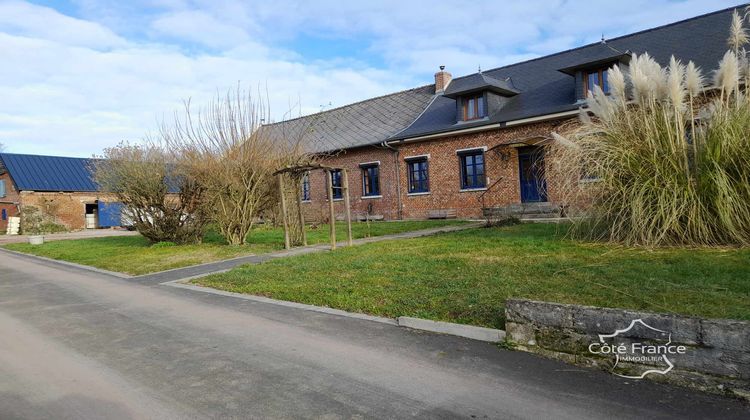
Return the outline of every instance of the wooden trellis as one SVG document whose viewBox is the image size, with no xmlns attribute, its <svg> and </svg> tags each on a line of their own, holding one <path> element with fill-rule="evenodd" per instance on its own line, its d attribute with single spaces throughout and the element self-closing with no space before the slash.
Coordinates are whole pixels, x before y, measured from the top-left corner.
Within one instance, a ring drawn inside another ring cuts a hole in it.
<svg viewBox="0 0 750 420">
<path fill-rule="evenodd" d="M 347 243 L 350 247 L 353 243 L 351 221 L 350 197 L 349 190 L 348 175 L 346 169 L 336 168 L 318 164 L 308 164 L 282 168 L 274 173 L 277 178 L 281 213 L 284 229 L 285 250 L 291 248 L 289 216 L 287 206 L 284 188 L 284 175 L 288 174 L 292 176 L 292 179 L 299 179 L 302 183 L 302 176 L 307 173 L 317 170 L 323 170 L 326 174 L 326 179 L 329 201 L 329 218 L 331 249 L 336 250 L 336 232 L 333 193 L 336 188 L 341 188 L 344 201 L 347 229 Z M 301 188 L 300 184 L 296 190 L 297 216 L 303 245 L 307 246 L 307 240 L 305 230 L 305 222 L 304 213 L 302 209 Z M 332 171 L 341 170 L 341 187 L 334 187 Z"/>
</svg>

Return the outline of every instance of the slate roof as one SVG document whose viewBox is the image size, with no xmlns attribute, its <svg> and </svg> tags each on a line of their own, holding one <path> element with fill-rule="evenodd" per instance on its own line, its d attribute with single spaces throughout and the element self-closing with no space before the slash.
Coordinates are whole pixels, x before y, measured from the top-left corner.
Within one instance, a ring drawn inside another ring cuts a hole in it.
<svg viewBox="0 0 750 420">
<path fill-rule="evenodd" d="M 303 137 L 310 151 L 323 152 L 353 148 L 381 143 L 391 136 L 401 131 L 414 121 L 427 106 L 434 97 L 434 84 L 432 84 L 370 99 L 341 107 L 286 121 L 265 125 L 261 129 L 273 137 L 283 139 Z"/>
<path fill-rule="evenodd" d="M 728 48 L 727 41 L 733 7 L 667 25 L 596 43 L 543 57 L 484 71 L 483 74 L 498 80 L 507 80 L 521 93 L 508 99 L 498 112 L 486 119 L 474 122 L 456 124 L 456 100 L 443 96 L 437 97 L 417 120 L 407 128 L 388 140 L 396 140 L 510 121 L 577 109 L 582 104 L 576 103 L 575 80 L 571 75 L 562 72 L 586 63 L 591 63 L 630 52 L 640 54 L 647 52 L 663 65 L 667 65 L 672 55 L 686 63 L 691 60 L 703 69 L 703 74 L 709 76 Z M 463 84 L 464 80 L 476 77 L 471 75 L 455 79 L 447 86 L 449 91 L 454 83 Z"/>
<path fill-rule="evenodd" d="M 0 153 L 1 165 L 6 168 L 17 189 L 21 191 L 66 192 L 93 192 L 98 190 L 98 185 L 94 182 L 91 170 L 93 159 L 4 153 Z"/>
<path fill-rule="evenodd" d="M 605 65 L 616 61 L 628 64 L 633 54 L 629 51 L 622 52 L 614 50 L 606 44 L 598 43 L 600 47 L 598 51 L 592 50 L 586 62 L 576 64 L 572 66 L 560 69 L 557 71 L 574 76 L 576 71 L 589 68 L 595 67 L 598 65 Z"/>
<path fill-rule="evenodd" d="M 512 86 L 509 80 L 499 80 L 490 76 L 485 73 L 475 73 L 475 74 L 460 78 L 451 82 L 445 90 L 443 95 L 451 98 L 455 98 L 460 95 L 487 90 L 493 91 L 504 95 L 511 96 L 520 92 Z"/>
</svg>

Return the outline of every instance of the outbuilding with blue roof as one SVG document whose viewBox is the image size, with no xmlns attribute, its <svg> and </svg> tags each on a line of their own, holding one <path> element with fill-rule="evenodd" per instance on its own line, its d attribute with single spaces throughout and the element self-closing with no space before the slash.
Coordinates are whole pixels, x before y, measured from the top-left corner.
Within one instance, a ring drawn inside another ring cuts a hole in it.
<svg viewBox="0 0 750 420">
<path fill-rule="evenodd" d="M 95 159 L 7 153 L 0 153 L 0 229 L 6 229 L 10 217 L 19 215 L 23 206 L 35 206 L 53 222 L 72 230 L 87 228 L 122 226 L 121 215 L 122 205 L 116 202 L 111 194 L 101 191 L 94 179 Z"/>
</svg>

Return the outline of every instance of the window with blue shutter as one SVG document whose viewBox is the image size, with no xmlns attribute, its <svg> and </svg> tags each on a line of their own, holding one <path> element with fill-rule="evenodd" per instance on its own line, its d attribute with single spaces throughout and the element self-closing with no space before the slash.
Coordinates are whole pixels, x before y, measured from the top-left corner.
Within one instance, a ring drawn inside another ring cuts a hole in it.
<svg viewBox="0 0 750 420">
<path fill-rule="evenodd" d="M 4 221 L 7 220 L 7 211 L 6 209 L 2 209 L 1 212 L 0 219 Z"/>
</svg>

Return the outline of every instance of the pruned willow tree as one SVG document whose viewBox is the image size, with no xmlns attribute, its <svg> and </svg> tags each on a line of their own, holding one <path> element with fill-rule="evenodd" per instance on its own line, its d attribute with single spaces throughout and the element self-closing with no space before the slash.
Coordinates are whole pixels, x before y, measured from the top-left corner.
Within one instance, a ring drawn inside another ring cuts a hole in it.
<svg viewBox="0 0 750 420">
<path fill-rule="evenodd" d="M 173 120 L 162 124 L 156 139 L 165 150 L 169 150 L 191 178 L 196 180 L 204 189 L 204 202 L 206 211 L 221 233 L 230 244 L 237 245 L 245 244 L 253 227 L 263 216 L 275 212 L 279 200 L 274 172 L 281 167 L 314 161 L 316 157 L 310 152 L 304 139 L 305 129 L 286 132 L 282 137 L 272 130 L 262 130 L 261 122 L 271 119 L 267 101 L 253 96 L 251 92 L 236 88 L 218 96 L 205 107 L 194 109 L 188 100 L 182 112 L 175 113 Z"/>
<path fill-rule="evenodd" d="M 744 17 L 735 12 L 729 38 L 729 49 L 718 64 L 712 83 L 705 83 L 700 69 L 691 62 L 683 63 L 673 57 L 665 69 L 647 54 L 634 55 L 625 71 L 615 67 L 608 71 L 609 96 L 596 87 L 580 114 L 581 124 L 573 133 L 556 134 L 555 158 L 551 160 L 564 181 L 563 196 L 567 203 L 587 203 L 587 217 L 576 222 L 572 232 L 576 237 L 612 241 L 629 245 L 663 246 L 678 245 L 750 245 L 750 99 L 744 90 L 750 80 L 750 64 L 744 47 L 748 40 Z M 579 182 L 583 176 L 596 182 Z"/>
</svg>

